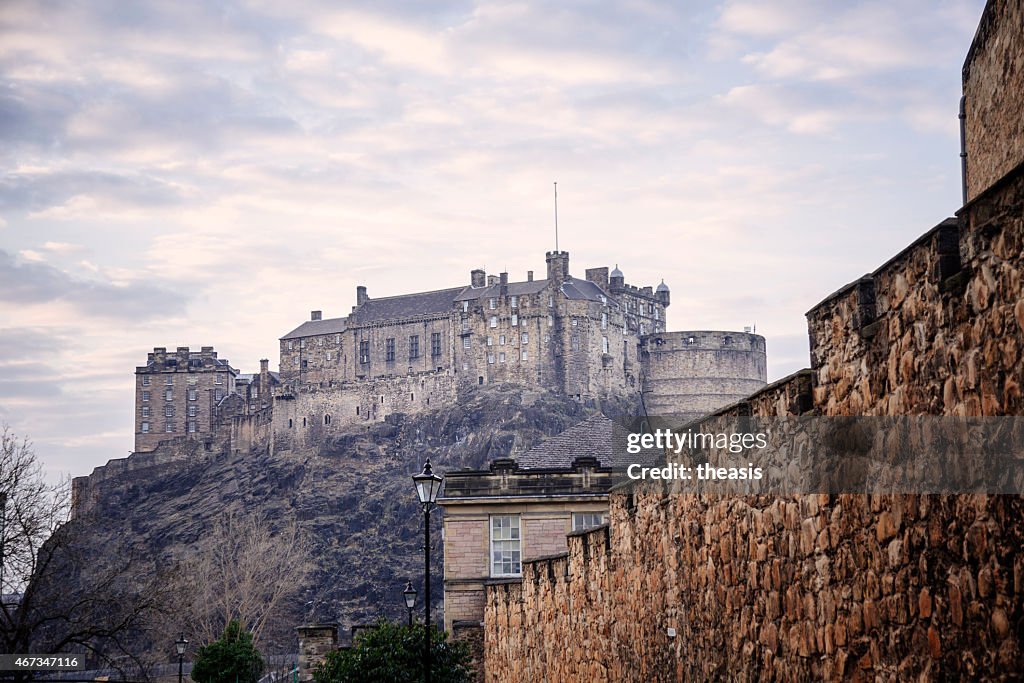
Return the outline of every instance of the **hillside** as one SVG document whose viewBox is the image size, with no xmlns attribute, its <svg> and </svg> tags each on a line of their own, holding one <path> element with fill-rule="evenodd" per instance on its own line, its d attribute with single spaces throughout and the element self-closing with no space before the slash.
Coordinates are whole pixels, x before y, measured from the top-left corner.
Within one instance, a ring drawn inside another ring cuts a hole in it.
<svg viewBox="0 0 1024 683">
<path fill-rule="evenodd" d="M 92 476 L 88 487 L 92 510 L 87 519 L 89 544 L 97 554 L 120 540 L 168 567 L 189 556 L 205 539 L 222 513 L 262 513 L 273 526 L 297 519 L 311 539 L 316 567 L 310 582 L 267 629 L 267 649 L 294 653 L 294 628 L 298 623 L 337 622 L 345 635 L 353 624 L 365 623 L 382 616 L 392 619 L 406 618 L 400 593 L 407 579 L 412 579 L 422 599 L 422 514 L 410 479 L 429 455 L 436 472 L 483 468 L 491 459 L 513 455 L 599 411 L 615 416 L 636 410 L 631 399 L 624 398 L 601 405 L 585 405 L 561 395 L 506 385 L 477 388 L 458 404 L 415 416 L 392 415 L 385 422 L 356 427 L 307 451 L 198 454 L 119 472 Z M 436 610 L 443 592 L 440 511 L 432 513 L 432 588 Z"/>
</svg>

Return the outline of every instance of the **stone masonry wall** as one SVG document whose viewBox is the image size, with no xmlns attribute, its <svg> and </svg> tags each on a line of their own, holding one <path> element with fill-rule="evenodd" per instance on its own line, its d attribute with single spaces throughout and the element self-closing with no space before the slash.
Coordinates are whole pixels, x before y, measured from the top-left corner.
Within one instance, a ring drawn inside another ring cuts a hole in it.
<svg viewBox="0 0 1024 683">
<path fill-rule="evenodd" d="M 640 490 L 611 495 L 609 528 L 569 537 L 569 555 L 524 564 L 522 582 L 488 587 L 485 612 L 486 681 L 812 680 L 850 678 L 855 680 L 972 679 L 1019 675 L 1024 669 L 1024 499 L 1016 496 L 819 495 L 765 496 L 684 495 Z M 726 411 L 769 416 L 811 412 L 824 415 L 894 414 L 1021 415 L 1023 315 L 1020 280 L 1024 248 L 1024 176 L 1019 175 L 979 195 L 956 220 L 943 222 L 869 276 L 833 294 L 808 314 L 813 369 L 773 385 Z"/>
<path fill-rule="evenodd" d="M 963 88 L 965 96 L 968 196 L 971 200 L 1024 160 L 1024 118 L 1020 113 L 1024 106 L 1024 34 L 1020 30 L 1024 23 L 1024 0 L 989 0 L 963 68 Z"/>
</svg>

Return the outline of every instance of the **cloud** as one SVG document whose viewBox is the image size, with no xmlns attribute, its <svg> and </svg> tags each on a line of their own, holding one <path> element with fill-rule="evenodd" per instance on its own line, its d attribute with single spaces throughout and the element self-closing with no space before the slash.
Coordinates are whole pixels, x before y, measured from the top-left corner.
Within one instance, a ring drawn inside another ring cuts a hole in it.
<svg viewBox="0 0 1024 683">
<path fill-rule="evenodd" d="M 81 314 L 103 318 L 130 320 L 144 320 L 159 316 L 170 316 L 184 312 L 187 296 L 153 285 L 142 283 L 119 285 L 108 282 L 77 279 L 52 266 L 37 262 L 19 262 L 8 252 L 0 249 L 0 301 L 14 305 L 34 305 L 61 302 L 69 304 Z"/>
</svg>

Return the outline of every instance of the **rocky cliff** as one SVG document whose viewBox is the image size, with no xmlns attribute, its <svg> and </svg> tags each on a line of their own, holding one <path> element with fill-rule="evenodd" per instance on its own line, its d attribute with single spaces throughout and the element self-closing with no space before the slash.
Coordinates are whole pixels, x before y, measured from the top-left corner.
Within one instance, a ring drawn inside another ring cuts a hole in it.
<svg viewBox="0 0 1024 683">
<path fill-rule="evenodd" d="M 494 458 L 511 456 L 599 411 L 614 416 L 637 410 L 635 399 L 624 397 L 601 405 L 583 404 L 561 395 L 509 386 L 479 387 L 457 404 L 416 416 L 391 415 L 386 421 L 353 428 L 310 449 L 270 453 L 264 449 L 242 454 L 202 452 L 179 444 L 175 453 L 114 463 L 75 483 L 81 521 L 89 524 L 88 540 L 98 554 L 118 538 L 168 566 L 189 558 L 223 513 L 262 514 L 273 527 L 297 519 L 311 541 L 316 568 L 309 582 L 277 617 L 268 632 L 267 648 L 295 652 L 294 627 L 301 622 L 338 622 L 344 635 L 352 626 L 383 617 L 401 619 L 407 616 L 400 592 L 410 578 L 423 598 L 423 518 L 410 478 L 429 456 L 436 472 L 483 468 Z M 442 559 L 440 512 L 432 513 L 432 584 L 436 619 L 440 618 Z"/>
</svg>

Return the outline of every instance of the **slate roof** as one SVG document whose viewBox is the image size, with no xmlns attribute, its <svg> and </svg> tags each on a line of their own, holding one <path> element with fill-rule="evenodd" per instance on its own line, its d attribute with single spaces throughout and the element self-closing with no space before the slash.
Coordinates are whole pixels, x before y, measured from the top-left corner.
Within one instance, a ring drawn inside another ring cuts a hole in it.
<svg viewBox="0 0 1024 683">
<path fill-rule="evenodd" d="M 603 295 L 609 302 L 613 301 L 596 283 L 586 280 L 571 278 L 562 283 L 561 289 L 568 299 L 573 300 L 588 300 L 600 302 Z"/>
<path fill-rule="evenodd" d="M 366 300 L 350 317 L 351 322 L 361 324 L 389 320 L 416 317 L 449 312 L 457 296 L 467 288 L 460 287 L 455 288 Z"/>
<path fill-rule="evenodd" d="M 483 287 L 474 288 L 470 287 L 465 288 L 459 295 L 455 297 L 455 301 L 474 300 L 485 298 L 497 297 L 501 294 L 500 283 Z M 542 280 L 508 283 L 508 294 L 516 296 L 535 294 L 543 290 L 548 281 L 545 279 Z"/>
<path fill-rule="evenodd" d="M 601 414 L 589 418 L 533 447 L 516 458 L 519 467 L 523 469 L 569 469 L 577 457 L 596 457 L 602 466 L 610 467 L 614 464 L 613 435 L 613 421 Z"/>
<path fill-rule="evenodd" d="M 347 317 L 311 321 L 307 321 L 282 337 L 280 338 L 283 340 L 327 334 L 334 334 L 342 332 L 347 328 Z"/>
</svg>

